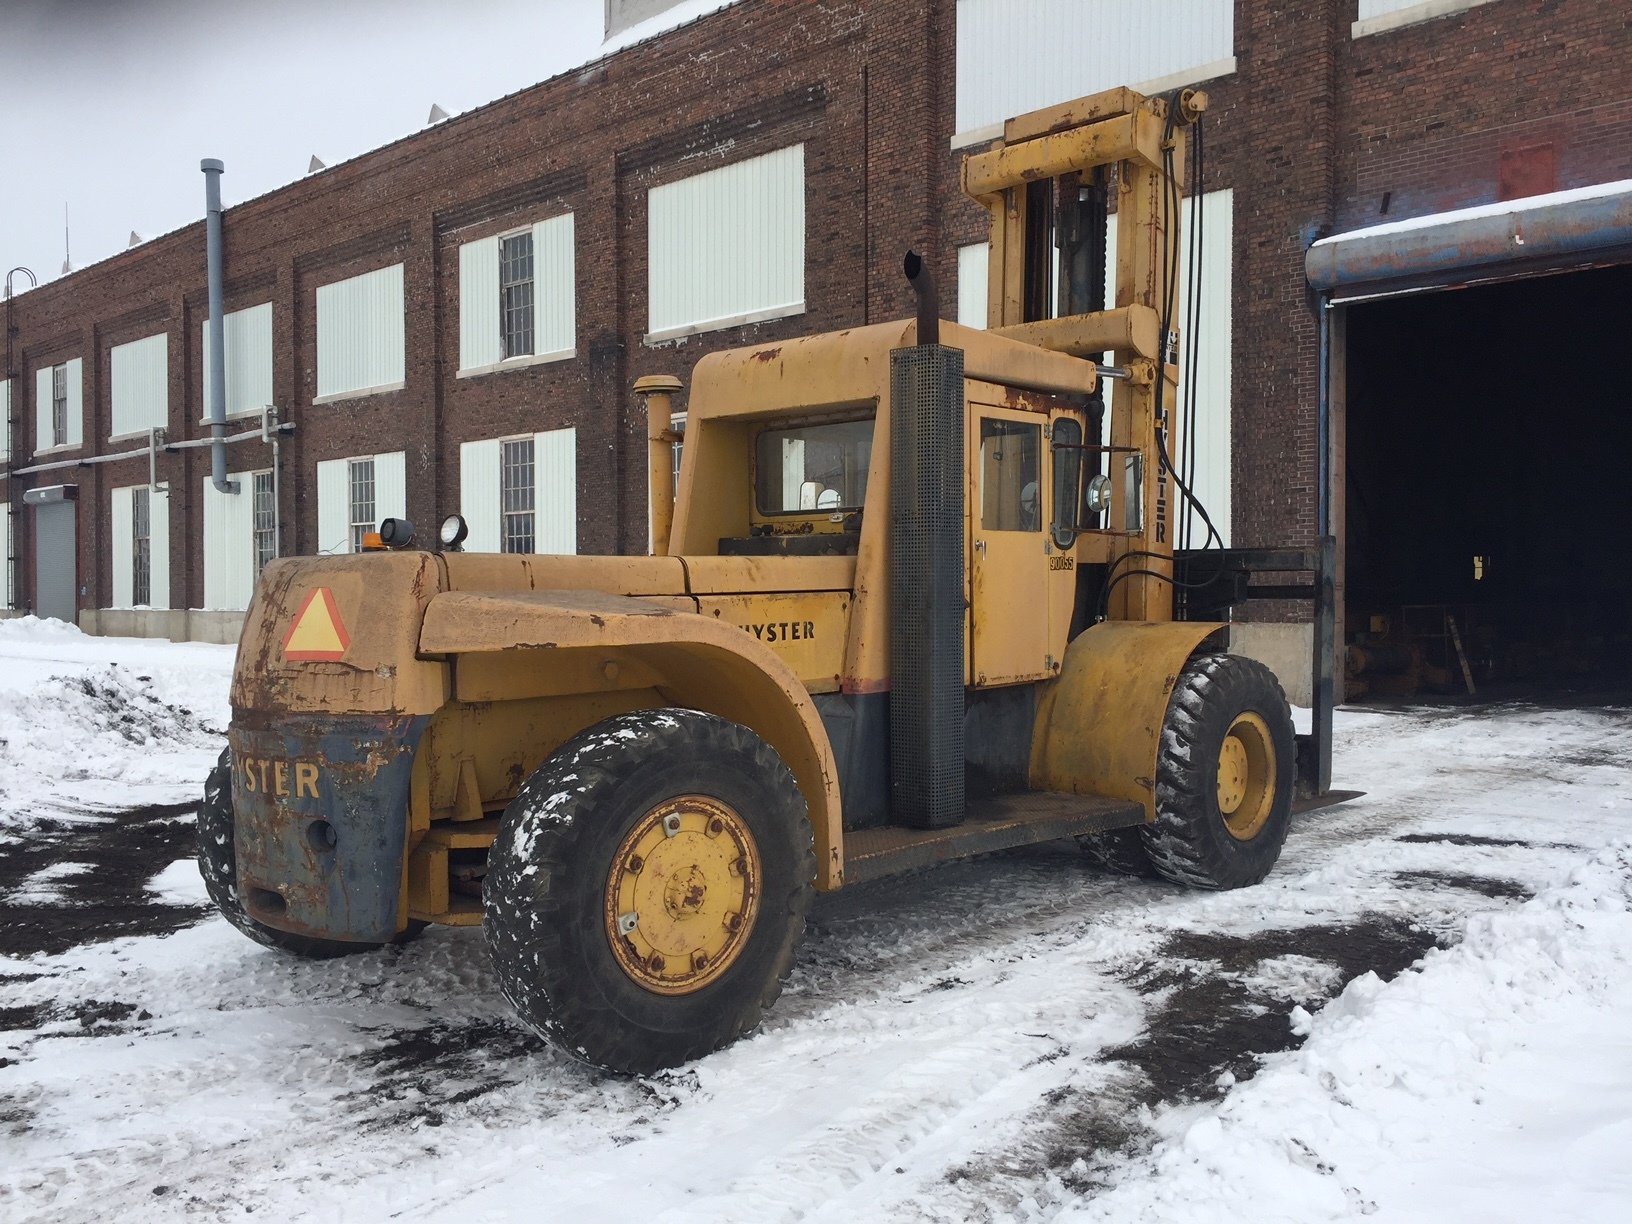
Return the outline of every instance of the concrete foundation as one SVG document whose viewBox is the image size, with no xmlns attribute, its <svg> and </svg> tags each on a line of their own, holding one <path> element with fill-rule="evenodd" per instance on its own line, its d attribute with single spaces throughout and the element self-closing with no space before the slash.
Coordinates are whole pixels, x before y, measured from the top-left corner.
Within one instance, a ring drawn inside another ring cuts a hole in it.
<svg viewBox="0 0 1632 1224">
<path fill-rule="evenodd" d="M 210 611 L 184 609 L 168 610 L 146 609 L 83 609 L 80 613 L 80 628 L 89 635 L 166 639 L 177 642 L 188 641 L 237 645 L 245 618 L 244 612 Z"/>
</svg>

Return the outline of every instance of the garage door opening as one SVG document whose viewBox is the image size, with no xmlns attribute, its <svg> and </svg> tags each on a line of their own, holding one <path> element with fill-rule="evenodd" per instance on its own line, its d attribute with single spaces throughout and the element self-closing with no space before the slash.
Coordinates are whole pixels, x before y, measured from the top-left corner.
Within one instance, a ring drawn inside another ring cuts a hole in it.
<svg viewBox="0 0 1632 1224">
<path fill-rule="evenodd" d="M 1346 308 L 1345 511 L 1344 603 L 1348 700 L 1473 692 L 1484 699 L 1622 691 L 1632 685 L 1632 475 L 1632 387 L 1624 371 L 1632 351 L 1626 304 L 1632 301 L 1632 267 L 1623 266 L 1354 304 Z"/>
</svg>

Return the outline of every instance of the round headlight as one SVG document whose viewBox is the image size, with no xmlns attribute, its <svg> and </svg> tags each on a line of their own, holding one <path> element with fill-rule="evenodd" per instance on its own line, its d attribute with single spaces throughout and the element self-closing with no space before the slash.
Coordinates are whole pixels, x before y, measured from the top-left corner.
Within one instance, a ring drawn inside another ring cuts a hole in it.
<svg viewBox="0 0 1632 1224">
<path fill-rule="evenodd" d="M 1090 513 L 1099 514 L 1106 512 L 1110 507 L 1112 483 L 1109 477 L 1104 474 L 1096 474 L 1088 482 L 1085 499 L 1086 506 Z"/>
<path fill-rule="evenodd" d="M 411 521 L 404 518 L 386 518 L 380 523 L 379 534 L 382 542 L 388 549 L 399 549 L 409 547 L 414 540 L 415 530 Z"/>
<path fill-rule="evenodd" d="M 468 536 L 468 525 L 461 515 L 453 514 L 446 517 L 442 522 L 439 529 L 439 539 L 444 548 L 457 549 Z"/>
</svg>

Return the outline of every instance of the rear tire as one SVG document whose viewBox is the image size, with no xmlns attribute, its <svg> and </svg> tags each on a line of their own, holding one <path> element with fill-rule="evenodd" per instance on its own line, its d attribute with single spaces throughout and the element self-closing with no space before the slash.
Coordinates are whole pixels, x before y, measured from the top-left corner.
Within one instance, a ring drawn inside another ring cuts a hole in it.
<svg viewBox="0 0 1632 1224">
<path fill-rule="evenodd" d="M 196 841 L 198 864 L 210 899 L 233 927 L 262 945 L 306 959 L 327 959 L 374 950 L 383 945 L 319 939 L 286 932 L 257 923 L 245 912 L 237 888 L 230 749 L 223 750 L 216 767 L 206 777 L 203 800 L 196 813 Z M 424 924 L 411 924 L 400 940 L 417 934 Z"/>
<path fill-rule="evenodd" d="M 1155 871 L 1169 881 L 1219 891 L 1262 882 L 1277 861 L 1290 824 L 1296 749 L 1290 710 L 1276 676 L 1259 661 L 1228 653 L 1195 656 L 1182 670 L 1169 703 L 1161 735 L 1156 774 L 1156 820 L 1138 830 Z"/>
<path fill-rule="evenodd" d="M 812 897 L 815 861 L 806 804 L 787 766 L 772 748 L 747 728 L 698 711 L 670 708 L 625 713 L 605 720 L 568 742 L 533 773 L 505 813 L 492 849 L 484 889 L 484 930 L 501 989 L 527 1024 L 580 1060 L 616 1071 L 643 1074 L 684 1063 L 722 1047 L 756 1027 L 789 973 Z"/>
</svg>

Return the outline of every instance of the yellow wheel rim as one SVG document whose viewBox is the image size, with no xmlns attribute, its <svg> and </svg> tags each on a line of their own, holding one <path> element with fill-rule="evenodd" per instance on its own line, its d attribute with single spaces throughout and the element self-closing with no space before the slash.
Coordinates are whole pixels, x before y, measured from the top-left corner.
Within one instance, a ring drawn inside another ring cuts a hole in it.
<svg viewBox="0 0 1632 1224">
<path fill-rule="evenodd" d="M 1217 775 L 1217 803 L 1228 832 L 1238 840 L 1252 840 L 1267 821 L 1275 802 L 1275 749 L 1267 724 L 1256 713 L 1244 712 L 1235 719 L 1225 736 L 1219 752 Z"/>
<path fill-rule="evenodd" d="M 711 798 L 689 794 L 669 800 L 647 812 L 624 838 L 610 867 L 605 892 L 604 917 L 606 932 L 618 964 L 630 978 L 645 989 L 663 995 L 686 995 L 701 989 L 724 973 L 741 953 L 757 916 L 761 871 L 758 849 L 744 821 L 730 806 Z"/>
</svg>

